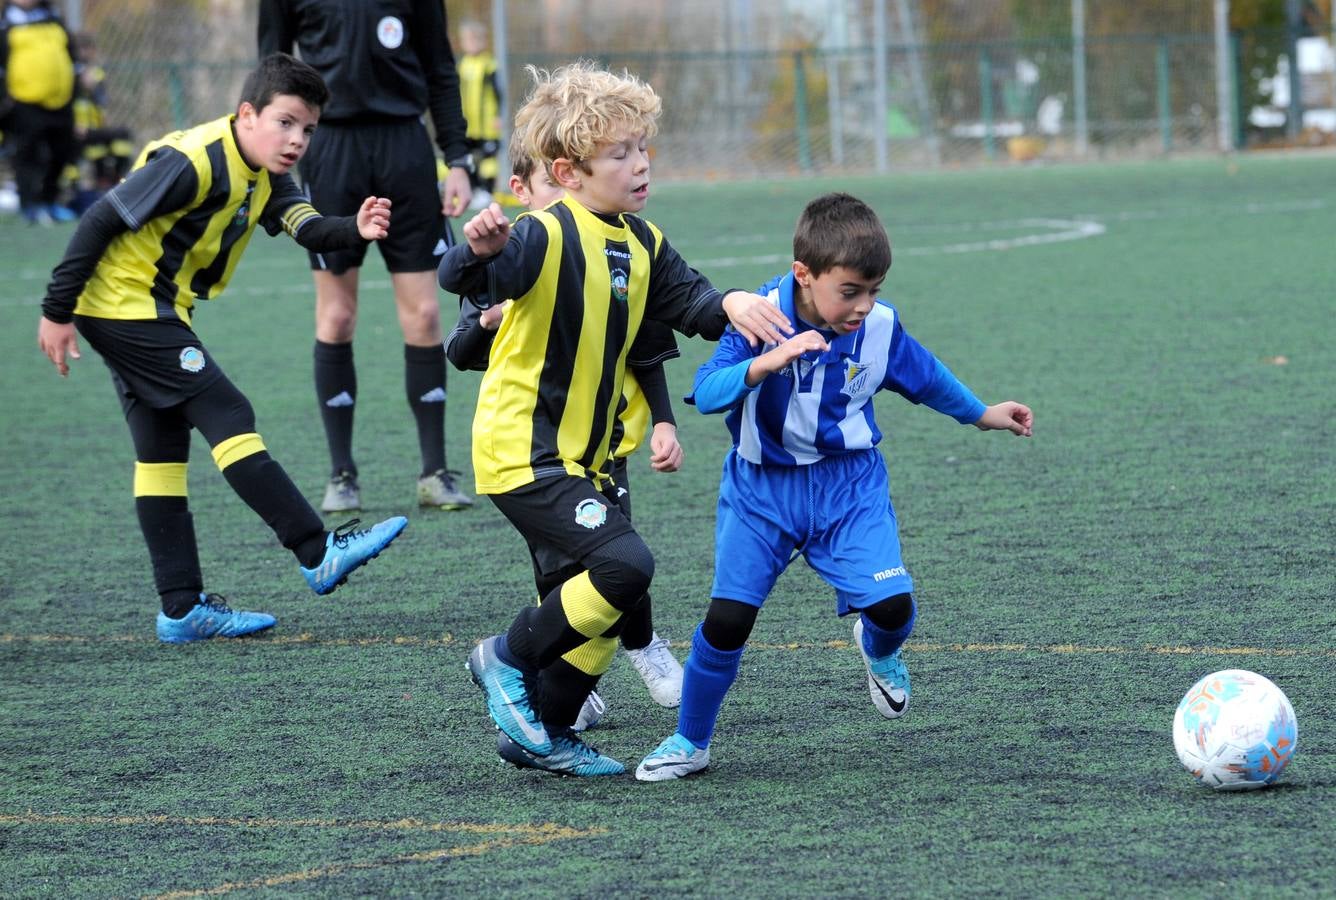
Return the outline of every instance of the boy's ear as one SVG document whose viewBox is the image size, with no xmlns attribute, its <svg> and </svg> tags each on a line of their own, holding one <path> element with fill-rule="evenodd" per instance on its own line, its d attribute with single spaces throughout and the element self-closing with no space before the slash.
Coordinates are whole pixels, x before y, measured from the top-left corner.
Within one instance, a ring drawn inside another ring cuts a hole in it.
<svg viewBox="0 0 1336 900">
<path fill-rule="evenodd" d="M 811 272 L 810 268 L 803 262 L 795 260 L 792 265 L 792 269 L 795 279 L 802 287 L 810 287 Z"/>
<path fill-rule="evenodd" d="M 551 165 L 551 171 L 554 182 L 565 190 L 579 190 L 582 185 L 579 168 L 572 160 L 562 157 L 553 161 Z"/>
<path fill-rule="evenodd" d="M 512 193 L 522 203 L 527 205 L 528 201 L 528 189 L 523 179 L 516 175 L 512 174 L 508 181 L 508 185 Z"/>
<path fill-rule="evenodd" d="M 244 122 L 248 123 L 253 122 L 258 115 L 258 111 L 250 101 L 242 100 L 237 108 L 237 117 L 238 123 Z"/>
</svg>

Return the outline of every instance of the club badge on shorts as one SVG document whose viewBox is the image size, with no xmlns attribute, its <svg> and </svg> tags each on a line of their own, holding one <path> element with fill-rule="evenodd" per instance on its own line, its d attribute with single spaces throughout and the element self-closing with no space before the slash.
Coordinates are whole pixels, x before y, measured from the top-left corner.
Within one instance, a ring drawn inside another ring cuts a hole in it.
<svg viewBox="0 0 1336 900">
<path fill-rule="evenodd" d="M 203 370 L 206 365 L 206 358 L 201 349 L 191 346 L 182 349 L 179 357 L 180 367 L 184 370 L 190 373 L 197 373 Z"/>
<path fill-rule="evenodd" d="M 598 528 L 606 522 L 607 516 L 607 508 L 605 504 L 593 499 L 586 499 L 578 503 L 575 509 L 575 522 L 583 527 L 592 530 Z"/>
<path fill-rule="evenodd" d="M 393 50 L 398 48 L 402 45 L 405 34 L 404 25 L 399 18 L 392 16 L 386 16 L 379 21 L 376 28 L 376 33 L 380 42 L 385 48 Z"/>
</svg>

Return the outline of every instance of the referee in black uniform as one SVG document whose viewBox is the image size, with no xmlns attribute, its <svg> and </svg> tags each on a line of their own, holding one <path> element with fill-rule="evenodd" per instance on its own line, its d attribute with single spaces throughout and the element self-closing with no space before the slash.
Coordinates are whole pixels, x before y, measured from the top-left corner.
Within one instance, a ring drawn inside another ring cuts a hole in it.
<svg viewBox="0 0 1336 900">
<path fill-rule="evenodd" d="M 444 216 L 458 216 L 468 207 L 473 161 L 467 152 L 466 123 L 461 110 L 458 78 L 440 0 L 260 0 L 258 35 L 259 55 L 294 49 L 324 77 L 332 95 L 299 171 L 313 205 L 329 215 L 351 215 L 368 194 L 392 199 L 395 228 L 378 246 L 391 276 L 405 347 L 405 387 L 418 430 L 422 467 L 417 483 L 418 503 L 427 508 L 462 509 L 473 505 L 446 468 L 444 432 L 446 371 L 435 273 L 443 245 Z M 310 255 L 316 290 L 315 385 L 331 457 L 331 475 L 321 507 L 328 513 L 362 507 L 351 443 L 358 388 L 352 346 L 357 317 L 358 279 L 366 249 Z M 450 167 L 442 197 L 438 191 L 436 157 L 422 115 L 429 110 L 438 146 Z"/>
</svg>

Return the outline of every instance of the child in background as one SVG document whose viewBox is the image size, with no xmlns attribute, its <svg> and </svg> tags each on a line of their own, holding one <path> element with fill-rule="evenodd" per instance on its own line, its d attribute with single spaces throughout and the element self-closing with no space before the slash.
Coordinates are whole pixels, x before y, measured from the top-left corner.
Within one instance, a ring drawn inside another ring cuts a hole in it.
<svg viewBox="0 0 1336 900">
<path fill-rule="evenodd" d="M 328 594 L 391 543 L 408 523 L 396 516 L 366 530 L 355 529 L 356 519 L 330 533 L 256 433 L 254 408 L 224 373 L 190 326 L 195 301 L 214 299 L 223 291 L 257 223 L 272 235 L 284 230 L 307 250 L 345 248 L 386 236 L 390 219 L 389 200 L 368 196 L 355 217 L 325 218 L 312 208 L 288 173 L 305 152 L 329 93 L 316 70 L 284 53 L 267 57 L 247 78 L 236 113 L 149 144 L 128 178 L 87 210 L 49 284 L 39 320 L 38 344 L 62 377 L 69 374 L 68 357 L 79 358 L 76 330 L 102 355 L 112 375 L 135 447 L 134 497 L 161 602 L 156 626 L 159 640 L 175 643 L 243 635 L 274 626 L 274 616 L 230 609 L 218 594 L 204 594 L 193 521 L 187 501 L 187 469 L 192 427 L 208 440 L 215 462 L 234 491 L 265 521 L 297 559 L 308 585 L 318 595 Z"/>
<path fill-rule="evenodd" d="M 467 21 L 461 24 L 459 31 L 461 54 L 457 62 L 461 103 L 467 125 L 467 146 L 475 159 L 476 169 L 470 174 L 473 192 L 469 208 L 479 209 L 491 202 L 499 169 L 498 162 L 502 123 L 502 89 L 496 59 L 487 46 L 487 30 L 479 21 Z"/>
<path fill-rule="evenodd" d="M 723 699 L 736 677 L 744 647 L 763 602 L 797 550 L 836 590 L 838 616 L 858 614 L 852 632 L 867 669 L 867 683 L 875 708 L 888 719 L 907 712 L 911 683 L 901 655 L 916 615 L 912 581 L 904 564 L 871 399 L 884 388 L 983 430 L 1002 430 L 1029 437 L 1034 419 L 1028 406 L 1011 401 L 985 407 L 943 364 L 904 330 L 897 310 L 877 298 L 892 260 L 889 239 L 874 210 L 848 194 L 827 194 L 807 204 L 796 225 L 792 268 L 760 289 L 798 328 L 790 339 L 754 346 L 738 334 L 726 334 L 710 360 L 696 374 L 692 401 L 705 413 L 725 412 L 734 447 L 725 459 L 717 509 L 715 573 L 707 616 L 695 633 L 686 665 L 678 729 L 638 765 L 636 778 L 647 782 L 676 779 L 704 769 L 709 763 L 711 738 Z"/>
<path fill-rule="evenodd" d="M 80 161 L 88 168 L 88 183 L 78 191 L 71 206 L 80 215 L 99 197 L 120 182 L 129 170 L 134 150 L 131 132 L 127 127 L 108 125 L 106 114 L 107 107 L 106 72 L 98 62 L 96 42 L 92 33 L 82 32 L 75 36 L 76 82 L 74 105 L 75 136 L 79 149 Z M 78 183 L 80 174 L 77 164 L 74 181 Z"/>
</svg>

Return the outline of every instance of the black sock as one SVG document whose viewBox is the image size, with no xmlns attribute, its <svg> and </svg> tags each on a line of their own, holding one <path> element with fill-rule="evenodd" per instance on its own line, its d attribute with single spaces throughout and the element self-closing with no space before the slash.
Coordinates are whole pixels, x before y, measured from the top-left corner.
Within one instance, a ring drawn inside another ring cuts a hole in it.
<svg viewBox="0 0 1336 900">
<path fill-rule="evenodd" d="M 141 496 L 135 498 L 137 516 L 149 551 L 156 590 L 159 594 L 164 614 L 172 618 L 180 618 L 196 605 L 203 586 L 192 516 L 188 508 L 188 499 L 182 496 Z"/>
<path fill-rule="evenodd" d="M 650 597 L 647 593 L 641 600 L 640 605 L 625 615 L 620 622 L 621 626 L 620 639 L 624 648 L 628 650 L 641 650 L 648 646 L 653 636 L 653 632 Z"/>
<path fill-rule="evenodd" d="M 569 625 L 561 606 L 559 588 L 540 605 L 522 609 L 507 633 L 506 642 L 512 656 L 522 664 L 521 668 L 533 671 L 541 670 L 560 658 L 563 654 L 587 641 L 587 637 Z"/>
<path fill-rule="evenodd" d="M 585 700 L 599 680 L 599 676 L 592 676 L 560 658 L 540 672 L 536 703 L 540 717 L 549 732 L 569 728 L 574 725 Z"/>
<path fill-rule="evenodd" d="M 325 531 L 322 521 L 279 464 L 264 450 L 229 464 L 222 472 L 230 486 L 272 529 L 284 547 L 292 551 L 305 568 L 315 568 L 323 558 L 325 547 Z"/>
<path fill-rule="evenodd" d="M 356 476 L 357 469 L 352 456 L 352 438 L 357 386 L 352 343 L 332 344 L 317 340 L 314 349 L 314 367 L 316 391 L 331 458 L 332 474 L 347 470 Z"/>
<path fill-rule="evenodd" d="M 405 345 L 405 383 L 407 398 L 416 422 L 422 463 L 422 475 L 427 475 L 445 468 L 444 430 L 446 395 L 446 358 L 442 344 L 426 347 Z"/>
</svg>

